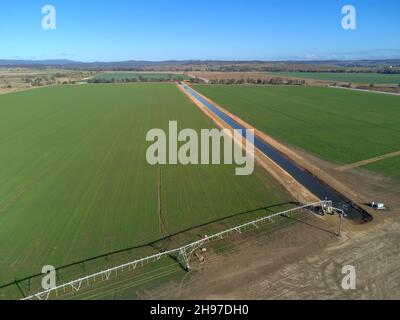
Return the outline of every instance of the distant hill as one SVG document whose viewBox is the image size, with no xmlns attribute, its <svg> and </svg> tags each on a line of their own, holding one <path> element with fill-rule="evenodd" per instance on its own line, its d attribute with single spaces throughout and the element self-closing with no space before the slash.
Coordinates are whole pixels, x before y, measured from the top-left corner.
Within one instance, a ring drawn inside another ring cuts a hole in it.
<svg viewBox="0 0 400 320">
<path fill-rule="evenodd" d="M 150 68 L 194 66 L 208 66 L 211 68 L 215 67 L 252 65 L 265 66 L 303 65 L 339 67 L 351 68 L 356 67 L 379 68 L 392 66 L 395 67 L 400 67 L 400 59 L 380 60 L 337 60 L 315 61 L 255 61 L 203 60 L 179 60 L 157 61 L 138 61 L 134 60 L 110 62 L 83 62 L 64 59 L 62 60 L 52 59 L 54 60 L 0 60 L 0 67 L 25 67 L 40 68 L 55 67 L 71 69 L 115 70 L 136 70 L 144 68 Z"/>
<path fill-rule="evenodd" d="M 60 66 L 75 65 L 81 63 L 69 60 L 0 60 L 0 66 L 16 67 L 25 66 Z"/>
</svg>

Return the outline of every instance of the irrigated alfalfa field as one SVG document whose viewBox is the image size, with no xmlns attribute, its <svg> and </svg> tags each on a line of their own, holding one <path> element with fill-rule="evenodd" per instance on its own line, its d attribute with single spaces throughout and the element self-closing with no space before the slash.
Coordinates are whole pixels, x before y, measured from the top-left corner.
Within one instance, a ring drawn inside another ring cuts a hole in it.
<svg viewBox="0 0 400 320">
<path fill-rule="evenodd" d="M 59 267 L 105 254 L 142 245 L 174 233 L 252 209 L 271 206 L 287 201 L 288 197 L 277 184 L 259 169 L 252 176 L 236 176 L 234 165 L 181 166 L 151 167 L 146 160 L 146 151 L 150 143 L 145 141 L 147 132 L 154 128 L 168 129 L 169 120 L 177 120 L 179 128 L 192 128 L 198 130 L 216 126 L 172 84 L 153 84 L 131 84 L 56 86 L 0 96 L 0 249 L 0 286 L 41 272 L 43 265 Z M 154 248 L 148 248 L 143 254 L 154 253 Z M 92 271 L 82 264 L 82 273 Z M 4 295 L 6 288 L 0 289 L 0 297 Z M 18 297 L 18 290 L 14 288 L 13 294 Z M 255 216 L 250 214 L 243 219 L 250 219 Z M 98 264 L 96 270 L 103 269 Z"/>
<path fill-rule="evenodd" d="M 333 88 L 309 87 L 205 85 L 196 85 L 196 89 L 225 108 L 262 131 L 289 145 L 299 147 L 321 158 L 337 164 L 350 164 L 400 151 L 400 96 L 344 90 Z M 400 155 L 366 165 L 368 169 L 394 177 L 400 177 Z"/>
</svg>

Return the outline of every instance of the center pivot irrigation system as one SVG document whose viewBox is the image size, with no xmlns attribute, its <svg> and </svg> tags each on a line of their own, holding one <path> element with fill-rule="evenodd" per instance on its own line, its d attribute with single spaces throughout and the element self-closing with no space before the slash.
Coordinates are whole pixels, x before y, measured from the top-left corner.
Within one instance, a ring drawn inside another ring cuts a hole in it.
<svg viewBox="0 0 400 320">
<path fill-rule="evenodd" d="M 190 260 L 194 252 L 199 249 L 207 243 L 213 240 L 220 240 L 234 233 L 240 234 L 250 228 L 258 228 L 258 226 L 268 222 L 274 223 L 280 217 L 289 217 L 293 214 L 304 209 L 308 209 L 314 212 L 318 211 L 324 214 L 331 214 L 338 213 L 340 217 L 340 223 L 338 237 L 340 234 L 341 222 L 344 215 L 343 210 L 332 207 L 332 201 L 325 200 L 318 202 L 304 205 L 264 217 L 252 221 L 223 231 L 210 236 L 206 236 L 200 240 L 191 243 L 182 247 L 166 251 L 153 255 L 149 256 L 107 269 L 72 281 L 43 291 L 24 298 L 21 300 L 31 300 L 35 299 L 42 300 L 48 300 L 53 293 L 57 297 L 61 294 L 77 292 L 81 289 L 84 284 L 90 286 L 91 282 L 109 280 L 112 273 L 115 273 L 115 276 L 126 271 L 133 271 L 139 266 L 143 266 L 152 262 L 155 262 L 164 257 L 174 257 L 186 271 L 190 271 Z"/>
</svg>

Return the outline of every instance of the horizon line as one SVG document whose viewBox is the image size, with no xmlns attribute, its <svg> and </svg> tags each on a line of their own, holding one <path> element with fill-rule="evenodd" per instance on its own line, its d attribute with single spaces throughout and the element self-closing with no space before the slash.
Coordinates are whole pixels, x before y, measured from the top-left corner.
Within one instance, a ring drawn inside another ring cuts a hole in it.
<svg viewBox="0 0 400 320">
<path fill-rule="evenodd" d="M 152 63 L 175 62 L 241 62 L 239 63 L 248 62 L 274 63 L 279 62 L 326 62 L 357 61 L 379 61 L 400 60 L 400 56 L 398 57 L 394 57 L 362 58 L 358 59 L 354 58 L 347 58 L 325 59 L 303 59 L 305 58 L 279 59 L 266 60 L 260 59 L 176 59 L 154 60 L 138 60 L 134 59 L 122 60 L 94 60 L 88 61 L 68 59 L 57 58 L 39 59 L 21 59 L 17 58 L 13 59 L 4 58 L 0 58 L 1 63 L 2 62 L 61 62 L 80 63 L 84 64 L 103 63 L 110 63 L 133 62 L 148 62 Z"/>
</svg>

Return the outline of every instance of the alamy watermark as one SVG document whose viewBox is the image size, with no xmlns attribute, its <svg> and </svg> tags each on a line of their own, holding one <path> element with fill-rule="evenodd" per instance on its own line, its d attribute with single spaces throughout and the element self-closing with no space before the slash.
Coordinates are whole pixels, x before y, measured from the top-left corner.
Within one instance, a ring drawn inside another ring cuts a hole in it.
<svg viewBox="0 0 400 320">
<path fill-rule="evenodd" d="M 44 15 L 41 22 L 41 25 L 44 30 L 56 30 L 56 10 L 55 6 L 51 5 L 46 5 L 42 7 L 41 13 Z"/>
<path fill-rule="evenodd" d="M 56 270 L 54 266 L 50 265 L 44 265 L 42 269 L 42 274 L 46 274 L 45 275 L 42 279 L 41 284 L 43 289 L 46 290 L 54 289 L 56 286 Z"/>
<path fill-rule="evenodd" d="M 354 266 L 350 265 L 345 265 L 347 266 L 343 266 L 342 270 L 342 274 L 346 275 L 343 277 L 341 285 L 343 290 L 355 290 L 356 288 L 356 270 Z"/>
<path fill-rule="evenodd" d="M 343 29 L 346 30 L 356 30 L 357 26 L 356 8 L 352 5 L 346 5 L 342 7 L 342 11 L 341 11 L 344 16 L 342 19 L 342 23 L 341 24 Z"/>
<path fill-rule="evenodd" d="M 177 121 L 169 121 L 168 133 L 161 129 L 153 129 L 148 132 L 146 136 L 146 141 L 153 142 L 148 148 L 146 154 L 147 162 L 151 165 L 202 165 L 237 164 L 235 171 L 236 175 L 251 175 L 254 170 L 254 129 L 237 130 L 223 129 L 224 130 L 212 129 L 202 129 L 199 136 L 198 132 L 193 129 L 183 129 L 178 132 L 178 125 Z"/>
</svg>

